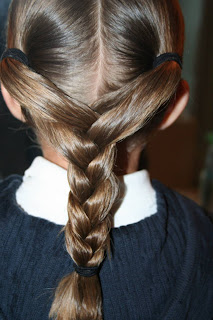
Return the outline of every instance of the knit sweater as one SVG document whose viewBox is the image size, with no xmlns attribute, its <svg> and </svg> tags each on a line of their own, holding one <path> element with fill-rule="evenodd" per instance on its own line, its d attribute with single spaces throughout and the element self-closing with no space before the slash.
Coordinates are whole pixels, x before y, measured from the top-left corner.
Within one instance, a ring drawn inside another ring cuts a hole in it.
<svg viewBox="0 0 213 320">
<path fill-rule="evenodd" d="M 112 257 L 110 261 L 107 256 L 100 271 L 100 278 L 103 295 L 103 310 L 104 320 L 153 320 L 157 319 L 170 320 L 213 320 L 213 226 L 204 210 L 192 201 L 175 192 L 156 180 L 152 180 L 152 185 L 156 191 L 158 212 L 138 222 L 111 230 L 112 248 Z M 64 240 L 64 234 L 60 233 L 62 226 L 41 218 L 32 216 L 23 211 L 17 204 L 15 194 L 22 181 L 22 177 L 14 175 L 0 183 L 0 320 L 47 320 L 53 298 L 54 290 L 61 278 L 73 271 L 73 262 L 65 249 Z"/>
</svg>

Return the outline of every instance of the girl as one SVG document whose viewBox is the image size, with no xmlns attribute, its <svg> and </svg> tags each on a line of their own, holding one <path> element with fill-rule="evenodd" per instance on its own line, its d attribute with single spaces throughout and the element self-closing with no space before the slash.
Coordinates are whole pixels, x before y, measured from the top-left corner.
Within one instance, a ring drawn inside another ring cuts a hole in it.
<svg viewBox="0 0 213 320">
<path fill-rule="evenodd" d="M 174 122 L 186 106 L 188 99 L 188 85 L 181 78 L 184 32 L 183 18 L 178 2 L 173 0 L 14 0 L 9 10 L 7 48 L 2 57 L 0 68 L 1 86 L 5 102 L 14 116 L 30 125 L 35 131 L 42 146 L 44 158 L 37 158 L 23 176 L 10 176 L 0 184 L 0 306 L 2 319 L 17 320 L 44 320 L 50 318 L 60 320 L 81 320 L 196 319 L 210 320 L 213 316 L 213 261 L 212 257 L 213 227 L 202 208 L 155 180 L 150 181 L 147 170 L 137 171 L 140 153 L 150 137 L 157 129 L 164 129 Z"/>
</svg>

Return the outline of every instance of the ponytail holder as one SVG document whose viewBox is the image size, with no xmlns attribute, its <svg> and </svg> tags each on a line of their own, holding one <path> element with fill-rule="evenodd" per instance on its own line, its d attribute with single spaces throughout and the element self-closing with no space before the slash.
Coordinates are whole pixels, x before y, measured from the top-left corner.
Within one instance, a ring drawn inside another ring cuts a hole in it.
<svg viewBox="0 0 213 320">
<path fill-rule="evenodd" d="M 180 56 L 178 55 L 180 54 L 174 53 L 165 53 L 161 55 L 157 57 L 156 57 L 153 63 L 153 69 L 157 68 L 159 66 L 165 62 L 170 61 L 174 61 L 178 63 L 182 70 L 182 60 Z"/>
<path fill-rule="evenodd" d="M 74 263 L 73 265 L 76 273 L 77 273 L 81 276 L 86 277 L 91 277 L 98 274 L 99 272 L 99 266 L 92 267 L 88 267 L 78 266 L 78 265 Z"/>
<path fill-rule="evenodd" d="M 28 58 L 25 53 L 20 50 L 15 48 L 13 48 L 5 50 L 1 57 L 1 61 L 2 61 L 7 58 L 11 58 L 16 60 L 29 67 L 30 67 L 29 59 Z"/>
</svg>

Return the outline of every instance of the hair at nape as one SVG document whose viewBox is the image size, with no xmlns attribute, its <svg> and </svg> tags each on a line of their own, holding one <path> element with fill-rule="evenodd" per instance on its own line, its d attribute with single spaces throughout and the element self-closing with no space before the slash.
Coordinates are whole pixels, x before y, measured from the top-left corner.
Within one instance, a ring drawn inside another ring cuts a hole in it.
<svg viewBox="0 0 213 320">
<path fill-rule="evenodd" d="M 5 88 L 20 104 L 27 122 L 52 146 L 69 161 L 68 176 L 70 190 L 68 204 L 68 222 L 64 229 L 67 250 L 76 265 L 80 267 L 95 267 L 100 266 L 107 253 L 110 253 L 110 230 L 112 226 L 112 212 L 120 196 L 120 188 L 118 179 L 113 171 L 116 157 L 116 144 L 125 138 L 131 143 L 139 131 L 142 137 L 146 135 L 158 118 L 157 112 L 162 108 L 166 109 L 174 97 L 181 79 L 181 68 L 175 61 L 168 61 L 153 69 L 153 61 L 158 55 L 168 52 L 175 52 L 183 56 L 184 24 L 178 1 L 172 0 L 14 0 L 10 8 L 8 26 L 8 48 L 16 48 L 21 50 L 27 55 L 32 68 L 9 58 L 2 60 L 0 68 L 0 78 Z M 50 317 L 59 320 L 103 320 L 101 285 L 98 273 L 88 277 L 83 276 L 78 272 L 74 271 L 61 280 L 56 290 L 54 299 L 50 312 Z"/>
</svg>

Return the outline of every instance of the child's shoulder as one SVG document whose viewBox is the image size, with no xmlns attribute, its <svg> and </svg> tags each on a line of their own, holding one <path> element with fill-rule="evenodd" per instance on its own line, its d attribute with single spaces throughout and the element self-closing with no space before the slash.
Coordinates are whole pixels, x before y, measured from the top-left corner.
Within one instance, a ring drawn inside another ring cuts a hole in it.
<svg viewBox="0 0 213 320">
<path fill-rule="evenodd" d="M 213 256 L 213 215 L 195 202 L 169 187 L 155 179 L 153 179 L 153 185 L 157 191 L 157 193 L 161 192 L 161 197 L 164 197 L 164 202 L 166 205 L 166 209 L 168 212 L 168 222 L 173 228 L 175 224 L 178 226 L 178 230 L 182 230 L 191 245 L 196 243 L 203 250 L 207 252 L 207 251 L 212 250 L 212 258 Z"/>
<path fill-rule="evenodd" d="M 177 191 L 156 179 L 152 179 L 152 183 L 158 195 L 159 192 L 164 198 L 167 204 L 169 209 L 173 209 L 173 212 L 180 214 L 181 212 L 190 216 L 192 216 L 195 218 L 198 216 L 203 217 L 205 221 L 209 221 L 212 220 L 213 213 L 208 212 L 207 210 L 198 204 L 194 201 Z"/>
<path fill-rule="evenodd" d="M 11 191 L 18 188 L 22 182 L 23 180 L 22 176 L 15 174 L 13 174 L 3 179 L 0 179 L 0 196 L 1 198 L 4 193 L 5 195 L 5 192 Z"/>
<path fill-rule="evenodd" d="M 14 218 L 17 214 L 18 206 L 16 202 L 16 191 L 21 184 L 22 182 L 22 177 L 18 175 L 12 175 L 0 181 L 0 223 L 1 237 L 5 234 L 6 234 L 10 225 L 14 225 Z"/>
<path fill-rule="evenodd" d="M 11 175 L 6 178 L 2 180 L 0 180 L 0 215 L 4 214 L 3 213 L 2 211 L 5 211 L 5 209 L 10 207 L 11 203 L 14 203 L 15 201 L 15 195 L 16 191 L 19 187 L 21 184 L 23 180 L 22 176 L 18 175 Z"/>
</svg>

